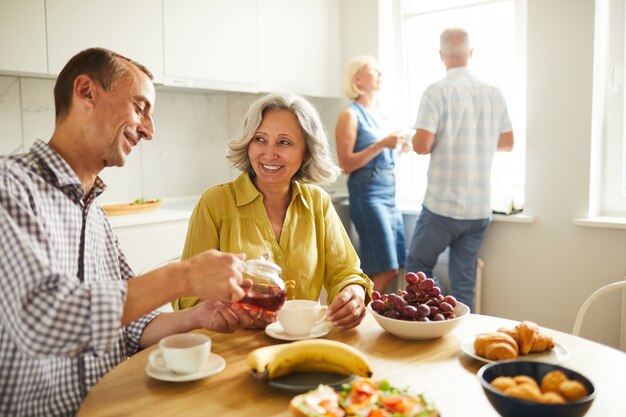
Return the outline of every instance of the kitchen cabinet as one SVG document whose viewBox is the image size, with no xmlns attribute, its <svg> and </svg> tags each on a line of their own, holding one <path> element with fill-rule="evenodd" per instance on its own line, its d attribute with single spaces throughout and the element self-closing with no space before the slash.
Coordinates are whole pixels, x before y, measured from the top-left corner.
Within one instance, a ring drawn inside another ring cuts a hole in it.
<svg viewBox="0 0 626 417">
<path fill-rule="evenodd" d="M 339 2 L 332 0 L 262 0 L 259 4 L 259 87 L 260 91 L 294 92 L 306 95 L 324 97 L 339 97 L 339 82 L 341 75 L 339 60 Z"/>
<path fill-rule="evenodd" d="M 152 0 L 109 0 L 105 3 L 97 0 L 46 0 L 46 13 L 49 74 L 57 75 L 70 58 L 79 51 L 92 47 L 103 47 L 108 48 L 139 62 L 149 68 L 154 73 L 154 81 L 160 83 L 163 79 L 163 57 L 162 2 Z"/>
<path fill-rule="evenodd" d="M 137 275 L 143 270 L 159 262 L 182 254 L 191 211 L 164 209 L 160 209 L 155 212 L 143 214 L 133 214 L 121 216 L 114 216 L 110 218 L 111 225 L 118 238 L 122 250 L 125 255 L 130 266 Z"/>
<path fill-rule="evenodd" d="M 105 6 L 97 0 L 0 0 L 0 72 L 29 73 L 56 76 L 71 57 L 83 49 L 100 46 L 114 50 L 147 66 L 154 73 L 154 82 L 183 87 L 246 92 L 291 92 L 320 97 L 338 97 L 341 73 L 339 62 L 339 2 L 332 0 L 166 0 L 137 0 L 133 1 L 111 0 Z"/>
<path fill-rule="evenodd" d="M 47 74 L 47 68 L 45 6 L 44 0 L 0 0 L 0 71 Z"/>
<path fill-rule="evenodd" d="M 258 92 L 258 47 L 257 40 L 258 0 L 239 0 L 235 2 L 228 0 L 164 0 L 164 84 L 169 85 L 249 92 Z"/>
</svg>

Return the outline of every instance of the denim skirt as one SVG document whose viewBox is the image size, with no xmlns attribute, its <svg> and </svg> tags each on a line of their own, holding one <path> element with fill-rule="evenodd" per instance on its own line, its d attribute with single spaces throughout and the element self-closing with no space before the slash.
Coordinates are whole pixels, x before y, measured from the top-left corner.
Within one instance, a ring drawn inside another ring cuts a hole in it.
<svg viewBox="0 0 626 417">
<path fill-rule="evenodd" d="M 363 168 L 350 174 L 348 180 L 349 202 L 349 210 L 352 221 L 359 236 L 360 244 L 359 253 L 363 271 L 370 276 L 379 273 L 400 268 L 404 266 L 406 254 L 404 228 L 402 216 L 396 205 L 395 196 L 395 175 L 393 169 Z"/>
</svg>

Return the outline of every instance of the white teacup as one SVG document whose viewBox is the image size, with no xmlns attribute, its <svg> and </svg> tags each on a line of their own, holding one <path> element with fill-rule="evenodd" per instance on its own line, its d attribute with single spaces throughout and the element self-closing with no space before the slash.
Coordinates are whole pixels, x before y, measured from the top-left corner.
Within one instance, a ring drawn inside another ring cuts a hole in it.
<svg viewBox="0 0 626 417">
<path fill-rule="evenodd" d="M 318 301 L 306 300 L 289 300 L 284 303 L 281 309 L 276 312 L 277 318 L 286 333 L 293 336 L 302 336 L 310 334 L 313 328 L 318 324 L 324 321 L 326 312 L 328 308 L 327 306 L 321 306 Z"/>
<path fill-rule="evenodd" d="M 415 129 L 406 129 L 401 132 L 401 135 L 404 136 L 404 141 L 403 143 L 399 143 L 396 149 L 403 153 L 407 153 L 413 150 L 412 141 L 416 131 Z"/>
<path fill-rule="evenodd" d="M 186 374 L 198 372 L 203 365 L 207 363 L 211 350 L 211 338 L 207 335 L 195 333 L 186 333 L 184 334 L 177 334 L 165 337 L 159 343 L 159 347 L 149 355 L 149 361 L 150 365 L 160 371 L 172 371 L 176 373 Z"/>
</svg>

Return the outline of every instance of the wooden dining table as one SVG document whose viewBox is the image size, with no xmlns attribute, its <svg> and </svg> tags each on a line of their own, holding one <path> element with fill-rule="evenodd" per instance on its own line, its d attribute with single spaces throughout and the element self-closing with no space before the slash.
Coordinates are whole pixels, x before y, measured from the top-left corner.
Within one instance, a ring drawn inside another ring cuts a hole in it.
<svg viewBox="0 0 626 417">
<path fill-rule="evenodd" d="M 225 358 L 226 366 L 221 372 L 204 379 L 187 382 L 165 382 L 153 379 L 146 374 L 148 356 L 155 346 L 143 350 L 118 365 L 91 389 L 78 413 L 77 417 L 154 416 L 284 417 L 291 416 L 288 405 L 295 393 L 273 387 L 253 376 L 246 362 L 246 357 L 253 349 L 277 343 L 289 343 L 273 339 L 262 331 L 240 330 L 232 334 L 221 334 L 205 331 L 212 339 L 212 352 Z M 395 386 L 426 393 L 435 403 L 443 417 L 467 416 L 488 417 L 498 415 L 487 400 L 476 373 L 484 363 L 463 353 L 459 345 L 466 336 L 495 330 L 503 326 L 512 327 L 517 322 L 497 317 L 472 314 L 451 333 L 441 338 L 423 341 L 400 338 L 383 330 L 368 313 L 360 326 L 350 330 L 332 329 L 325 338 L 350 344 L 367 355 L 372 365 L 374 380 L 386 379 Z M 568 356 L 561 364 L 586 376 L 594 383 L 597 395 L 586 416 L 593 417 L 626 416 L 626 353 L 570 334 L 549 329 L 543 329 L 566 349 Z"/>
</svg>

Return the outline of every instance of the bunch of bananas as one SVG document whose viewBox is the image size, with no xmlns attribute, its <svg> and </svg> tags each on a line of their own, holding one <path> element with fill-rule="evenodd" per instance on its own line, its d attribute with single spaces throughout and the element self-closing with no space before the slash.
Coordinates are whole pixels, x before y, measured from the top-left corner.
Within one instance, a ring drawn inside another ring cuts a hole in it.
<svg viewBox="0 0 626 417">
<path fill-rule="evenodd" d="M 346 375 L 355 375 L 369 378 L 372 374 L 371 366 L 366 356 L 353 347 L 340 342 L 323 339 L 312 339 L 293 342 L 286 344 L 274 345 L 256 349 L 247 355 L 247 363 L 254 373 L 261 378 L 272 380 L 292 373 L 311 372 L 325 372 Z"/>
</svg>

